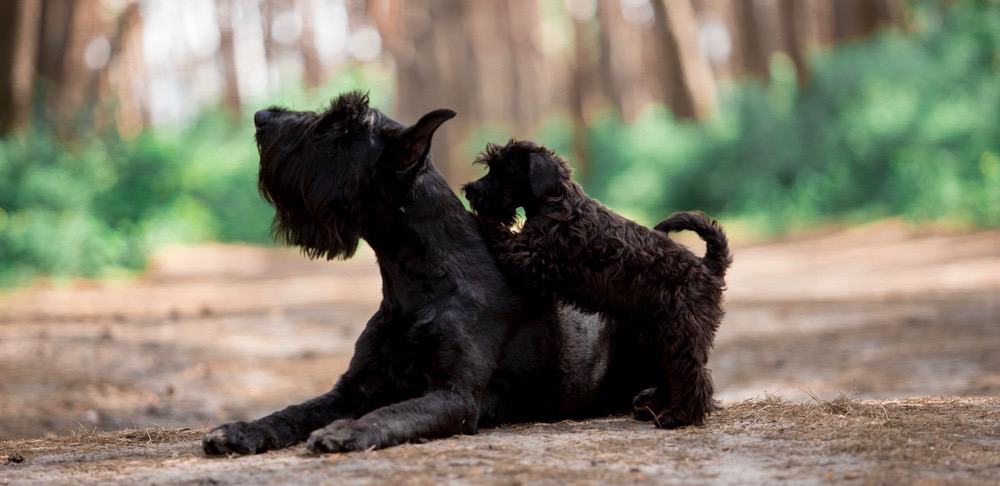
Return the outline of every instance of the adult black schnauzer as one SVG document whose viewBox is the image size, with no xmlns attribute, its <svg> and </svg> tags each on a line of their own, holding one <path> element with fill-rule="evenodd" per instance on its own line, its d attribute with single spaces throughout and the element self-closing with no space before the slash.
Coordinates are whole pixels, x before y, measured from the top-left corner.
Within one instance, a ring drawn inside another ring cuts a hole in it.
<svg viewBox="0 0 1000 486">
<path fill-rule="evenodd" d="M 550 420 L 628 411 L 632 394 L 652 385 L 628 345 L 617 345 L 616 328 L 607 321 L 546 300 L 518 295 L 510 288 L 477 230 L 476 223 L 428 159 L 434 130 L 456 114 L 448 110 L 432 111 L 408 128 L 369 107 L 367 96 L 356 92 L 340 96 L 321 114 L 272 108 L 255 113 L 256 138 L 260 154 L 259 191 L 276 209 L 274 232 L 283 242 L 300 246 L 308 257 L 349 258 L 363 237 L 376 253 L 383 283 L 383 302 L 360 336 L 348 369 L 329 393 L 253 421 L 226 424 L 209 432 L 202 441 L 206 454 L 255 453 L 285 447 L 308 438 L 307 447 L 314 452 L 351 451 L 476 432 L 479 426 L 507 421 Z"/>
<path fill-rule="evenodd" d="M 719 224 L 700 213 L 677 213 L 651 230 L 616 214 L 585 194 L 580 186 L 571 179 L 568 164 L 547 148 L 525 141 L 512 141 L 505 146 L 489 145 L 477 161 L 489 166 L 487 175 L 462 188 L 480 220 L 481 230 L 504 273 L 517 285 L 550 295 L 589 311 L 638 328 L 642 356 L 655 358 L 656 384 L 636 397 L 637 418 L 653 419 L 659 427 L 670 428 L 700 423 L 715 408 L 711 375 L 706 367 L 715 334 L 724 313 L 721 307 L 725 272 L 731 262 L 727 239 Z M 708 244 L 704 259 L 668 238 L 666 232 L 692 229 Z M 526 219 L 520 232 L 511 231 L 517 207 L 524 208 Z"/>
</svg>

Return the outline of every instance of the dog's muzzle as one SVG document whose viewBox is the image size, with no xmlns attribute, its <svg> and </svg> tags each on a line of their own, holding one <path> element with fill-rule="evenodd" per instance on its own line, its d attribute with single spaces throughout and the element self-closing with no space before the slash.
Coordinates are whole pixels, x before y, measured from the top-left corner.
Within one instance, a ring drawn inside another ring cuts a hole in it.
<svg viewBox="0 0 1000 486">
<path fill-rule="evenodd" d="M 256 112 L 255 113 L 253 119 L 255 127 L 258 128 L 265 126 L 273 117 L 273 112 L 266 110 L 261 110 Z"/>
</svg>

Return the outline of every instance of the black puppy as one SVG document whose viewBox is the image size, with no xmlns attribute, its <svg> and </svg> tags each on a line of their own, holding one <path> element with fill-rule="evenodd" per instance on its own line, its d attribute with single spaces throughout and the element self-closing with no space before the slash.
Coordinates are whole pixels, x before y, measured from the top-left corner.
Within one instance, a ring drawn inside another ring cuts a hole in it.
<svg viewBox="0 0 1000 486">
<path fill-rule="evenodd" d="M 637 417 L 653 418 L 658 426 L 668 428 L 701 423 L 714 406 L 712 378 L 706 366 L 716 330 L 723 316 L 722 301 L 725 271 L 731 262 L 726 237 L 718 224 L 699 213 L 678 213 L 657 226 L 654 231 L 621 217 L 585 194 L 580 186 L 571 179 L 568 164 L 548 149 L 529 142 L 512 141 L 505 146 L 490 145 L 477 161 L 488 165 L 488 175 L 462 188 L 480 219 L 481 229 L 501 268 L 517 285 L 544 293 L 641 329 L 645 334 L 638 335 L 644 356 L 655 358 L 656 387 L 636 396 Z M 707 253 L 703 260 L 668 238 L 666 232 L 692 229 L 707 242 Z M 515 221 L 515 209 L 523 206 L 527 220 L 517 234 L 508 229 Z"/>
<path fill-rule="evenodd" d="M 386 446 L 478 431 L 478 426 L 507 421 L 559 419 L 626 410 L 630 396 L 641 387 L 614 357 L 634 354 L 624 347 L 612 348 L 611 329 L 602 319 L 567 308 L 557 308 L 551 300 L 523 298 L 510 290 L 469 214 L 428 159 L 433 132 L 456 113 L 448 110 L 432 111 L 408 128 L 369 107 L 366 94 L 350 93 L 338 97 L 324 113 L 299 112 L 273 108 L 255 113 L 256 138 L 260 154 L 259 191 L 276 209 L 274 232 L 286 243 L 300 246 L 308 257 L 349 258 L 363 237 L 376 253 L 383 283 L 383 302 L 360 336 L 348 369 L 329 393 L 253 421 L 226 424 L 209 432 L 202 441 L 206 454 L 253 453 L 285 447 L 308 438 L 307 447 L 314 452 L 347 451 Z"/>
</svg>

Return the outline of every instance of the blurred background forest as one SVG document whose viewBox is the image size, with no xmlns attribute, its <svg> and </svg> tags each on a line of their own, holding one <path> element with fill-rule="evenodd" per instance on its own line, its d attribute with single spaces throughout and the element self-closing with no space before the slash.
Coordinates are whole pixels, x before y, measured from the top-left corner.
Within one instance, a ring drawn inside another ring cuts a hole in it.
<svg viewBox="0 0 1000 486">
<path fill-rule="evenodd" d="M 207 241 L 268 243 L 271 212 L 256 193 L 257 158 L 250 115 L 256 108 L 274 103 L 319 110 L 335 94 L 355 87 L 369 90 L 374 104 L 405 123 L 434 108 L 448 107 L 461 114 L 436 136 L 435 162 L 455 187 L 479 174 L 470 162 L 486 142 L 503 142 L 511 136 L 547 143 L 571 160 L 588 192 L 618 210 L 648 224 L 675 210 L 698 208 L 722 218 L 734 229 L 763 237 L 828 223 L 853 223 L 889 216 L 968 227 L 1000 225 L 1000 0 L 978 0 L 4 0 L 0 6 L 0 285 L 23 284 L 38 276 L 100 276 L 142 268 L 151 250 L 169 243 Z"/>
</svg>

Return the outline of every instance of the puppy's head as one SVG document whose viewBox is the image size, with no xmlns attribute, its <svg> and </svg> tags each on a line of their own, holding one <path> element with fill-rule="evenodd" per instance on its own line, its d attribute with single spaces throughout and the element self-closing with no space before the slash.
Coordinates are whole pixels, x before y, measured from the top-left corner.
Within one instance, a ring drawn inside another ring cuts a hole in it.
<svg viewBox="0 0 1000 486">
<path fill-rule="evenodd" d="M 512 140 L 503 146 L 489 144 L 475 162 L 487 165 L 488 173 L 476 181 L 464 185 L 462 189 L 473 210 L 478 214 L 496 219 L 508 225 L 514 223 L 517 208 L 522 206 L 529 215 L 546 203 L 560 198 L 571 179 L 569 165 L 551 150 L 531 142 Z"/>
<path fill-rule="evenodd" d="M 406 127 L 369 106 L 367 94 L 351 91 L 334 99 L 328 108 L 321 112 L 293 111 L 278 106 L 255 112 L 256 141 L 260 155 L 258 187 L 262 197 L 276 208 L 273 227 L 276 238 L 287 244 L 300 246 L 310 258 L 348 258 L 356 251 L 367 205 L 377 204 L 386 192 L 377 188 L 399 179 L 425 165 L 434 131 L 445 121 L 455 116 L 455 111 L 439 110 L 428 113 L 412 126 Z"/>
</svg>

